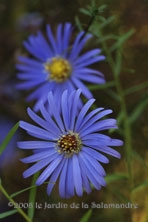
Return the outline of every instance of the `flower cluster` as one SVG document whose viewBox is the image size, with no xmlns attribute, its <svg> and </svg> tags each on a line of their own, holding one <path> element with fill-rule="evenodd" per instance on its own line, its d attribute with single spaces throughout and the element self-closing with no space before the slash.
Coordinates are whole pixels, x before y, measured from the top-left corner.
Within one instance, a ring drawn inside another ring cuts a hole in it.
<svg viewBox="0 0 148 222">
<path fill-rule="evenodd" d="M 101 50 L 95 49 L 81 55 L 80 54 L 86 41 L 90 38 L 89 34 L 84 36 L 84 32 L 80 32 L 73 43 L 72 47 L 69 46 L 70 38 L 72 34 L 72 28 L 71 24 L 67 23 L 63 26 L 60 24 L 57 29 L 56 38 L 55 40 L 48 24 L 47 29 L 47 35 L 49 40 L 49 44 L 40 32 L 35 36 L 29 36 L 29 42 L 24 43 L 28 51 L 37 59 L 22 57 L 18 59 L 25 64 L 18 64 L 17 67 L 19 69 L 18 78 L 25 81 L 17 86 L 22 89 L 29 89 L 36 87 L 34 92 L 29 96 L 29 100 L 33 99 L 37 100 L 34 111 L 28 108 L 28 114 L 35 124 L 34 125 L 20 120 L 20 127 L 37 140 L 17 142 L 19 149 L 32 150 L 33 154 L 21 160 L 25 163 L 32 163 L 33 165 L 22 174 L 25 178 L 30 176 L 41 170 L 41 172 L 35 184 L 40 185 L 48 180 L 47 191 L 49 196 L 55 184 L 59 179 L 59 193 L 62 198 L 69 198 L 75 195 L 82 196 L 84 189 L 87 193 L 91 192 L 92 186 L 99 190 L 101 186 L 105 186 L 105 170 L 100 163 L 108 163 L 109 159 L 105 155 L 110 155 L 120 159 L 120 154 L 115 150 L 110 147 L 115 146 L 120 146 L 124 143 L 118 139 L 113 139 L 103 134 L 102 131 L 114 128 L 117 128 L 116 120 L 111 118 L 106 119 L 106 115 L 111 114 L 113 110 L 101 108 L 92 109 L 92 106 L 95 101 L 91 93 L 82 82 L 82 80 L 99 84 L 105 82 L 103 75 L 98 71 L 85 67 L 105 58 L 99 54 Z M 80 97 L 82 93 L 88 100 L 85 104 L 82 103 Z"/>
</svg>

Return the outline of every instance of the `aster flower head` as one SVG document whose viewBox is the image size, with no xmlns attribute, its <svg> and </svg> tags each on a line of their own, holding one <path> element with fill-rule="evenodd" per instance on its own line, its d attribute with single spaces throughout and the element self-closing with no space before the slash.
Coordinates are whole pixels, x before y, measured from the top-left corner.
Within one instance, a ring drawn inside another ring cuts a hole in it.
<svg viewBox="0 0 148 222">
<path fill-rule="evenodd" d="M 22 141 L 18 142 L 18 146 L 20 149 L 33 150 L 33 155 L 21 159 L 25 163 L 33 163 L 33 165 L 22 174 L 25 178 L 30 176 L 41 170 L 42 170 L 36 182 L 36 185 L 40 185 L 47 181 L 48 181 L 47 190 L 49 196 L 55 184 L 59 178 L 59 193 L 62 198 L 69 198 L 75 195 L 82 196 L 84 190 L 90 194 L 92 185 L 99 190 L 101 187 L 106 185 L 104 178 L 106 174 L 104 169 L 100 163 L 108 163 L 109 159 L 105 155 L 110 155 L 120 159 L 120 153 L 110 147 L 111 146 L 120 146 L 124 143 L 118 139 L 113 139 L 108 136 L 104 135 L 101 131 L 113 128 L 117 128 L 116 120 L 111 118 L 105 119 L 100 119 L 113 112 L 110 109 L 106 110 L 99 108 L 89 111 L 89 110 L 96 99 L 89 99 L 87 103 L 79 107 L 79 102 L 81 91 L 80 90 L 74 91 L 69 94 L 67 90 L 63 92 L 58 101 L 61 105 L 57 106 L 57 101 L 55 100 L 52 92 L 49 93 L 48 98 L 48 102 L 51 109 L 49 113 L 45 105 L 41 103 L 40 106 L 41 117 L 29 108 L 28 109 L 28 113 L 30 117 L 37 125 L 33 125 L 23 121 L 20 121 L 20 127 L 27 131 L 27 133 L 37 138 L 37 140 L 29 141 Z"/>
<path fill-rule="evenodd" d="M 33 35 L 29 36 L 28 40 L 24 41 L 24 45 L 32 57 L 18 56 L 19 63 L 16 67 L 18 71 L 17 77 L 22 81 L 17 84 L 17 88 L 23 90 L 32 90 L 31 94 L 27 98 L 28 101 L 36 101 L 34 109 L 38 112 L 40 101 L 44 101 L 45 104 L 47 100 L 47 95 L 49 91 L 54 91 L 54 96 L 58 99 L 62 92 L 67 89 L 70 92 L 81 87 L 83 95 L 87 98 L 91 98 L 92 94 L 84 84 L 83 81 L 92 83 L 101 84 L 105 83 L 104 77 L 102 73 L 94 69 L 88 68 L 88 66 L 105 59 L 104 55 L 100 55 L 101 50 L 97 48 L 81 54 L 81 52 L 87 40 L 91 38 L 92 34 L 86 34 L 82 31 L 78 34 L 74 41 L 72 45 L 70 45 L 70 41 L 72 37 L 73 31 L 73 27 L 69 22 L 64 24 L 60 24 L 58 25 L 55 39 L 51 29 L 50 25 L 46 25 L 46 30 L 47 38 L 45 38 L 41 32 L 38 32 L 37 35 Z"/>
</svg>

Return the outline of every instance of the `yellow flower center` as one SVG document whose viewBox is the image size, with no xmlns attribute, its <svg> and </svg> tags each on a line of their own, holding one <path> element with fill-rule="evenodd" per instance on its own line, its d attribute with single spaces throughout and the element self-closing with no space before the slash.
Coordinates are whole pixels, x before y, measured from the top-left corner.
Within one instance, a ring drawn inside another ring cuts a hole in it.
<svg viewBox="0 0 148 222">
<path fill-rule="evenodd" d="M 66 60 L 62 58 L 55 58 L 57 57 L 53 58 L 49 61 L 45 63 L 45 70 L 49 73 L 49 77 L 50 79 L 55 81 L 58 82 L 63 82 L 68 79 L 71 73 L 71 67 L 70 63 Z"/>
<path fill-rule="evenodd" d="M 68 156 L 74 153 L 78 153 L 80 151 L 81 147 L 81 140 L 78 134 L 77 133 L 69 132 L 70 133 L 66 135 L 62 135 L 58 141 L 57 144 L 59 149 L 58 151 L 59 153 L 63 153 L 68 154 Z"/>
</svg>

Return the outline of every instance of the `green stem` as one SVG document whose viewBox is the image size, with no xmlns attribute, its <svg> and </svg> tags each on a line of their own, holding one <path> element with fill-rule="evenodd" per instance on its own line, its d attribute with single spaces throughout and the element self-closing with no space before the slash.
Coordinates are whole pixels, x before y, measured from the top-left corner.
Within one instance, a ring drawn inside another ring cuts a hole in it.
<svg viewBox="0 0 148 222">
<path fill-rule="evenodd" d="M 94 22 L 96 18 L 97 14 L 96 12 L 93 12 L 87 26 L 85 30 L 84 28 L 84 33 L 81 38 L 82 40 L 86 35 L 88 33 L 91 26 Z"/>
<path fill-rule="evenodd" d="M 34 208 L 28 208 L 28 214 L 29 218 L 33 219 L 35 210 L 35 202 L 37 190 L 37 186 L 34 186 L 35 184 L 35 182 L 38 177 L 40 172 L 39 172 L 35 174 L 34 175 L 32 181 L 31 187 L 32 186 L 33 186 L 35 187 L 31 188 L 29 195 L 29 201 L 27 202 L 32 203 L 33 207 Z"/>
<path fill-rule="evenodd" d="M 22 216 L 26 221 L 27 222 L 32 222 L 32 221 L 22 209 L 18 207 L 17 203 L 12 199 L 4 188 L 0 182 L 0 190 L 3 194 L 9 201 L 10 202 L 12 203 L 15 208 L 18 212 L 18 213 L 22 215 Z"/>
<path fill-rule="evenodd" d="M 124 129 L 125 143 L 126 151 L 127 167 L 129 175 L 130 181 L 130 190 L 133 186 L 133 183 L 132 168 L 131 154 L 132 150 L 132 142 L 131 133 L 131 129 L 128 116 L 127 108 L 126 104 L 124 91 L 122 88 L 121 81 L 120 83 L 119 73 L 116 73 L 116 65 L 108 48 L 105 42 L 103 40 L 102 44 L 104 51 L 106 54 L 108 61 L 109 64 L 111 68 L 112 72 L 114 76 L 115 84 L 117 92 L 117 93 L 120 97 L 120 105 L 122 112 L 123 110 L 124 116 Z M 99 33 L 100 38 L 104 38 L 100 30 Z"/>
<path fill-rule="evenodd" d="M 125 141 L 126 153 L 127 165 L 130 181 L 131 188 L 130 186 L 131 190 L 133 186 L 132 166 L 132 162 L 131 160 L 132 154 L 131 156 L 132 148 L 132 142 L 131 133 L 131 129 L 128 116 L 127 108 L 125 99 L 124 94 L 124 92 L 121 85 L 120 80 L 118 75 L 115 75 L 116 88 L 117 90 L 118 95 L 120 95 L 120 102 L 121 110 L 123 111 L 124 115 L 124 129 Z"/>
</svg>

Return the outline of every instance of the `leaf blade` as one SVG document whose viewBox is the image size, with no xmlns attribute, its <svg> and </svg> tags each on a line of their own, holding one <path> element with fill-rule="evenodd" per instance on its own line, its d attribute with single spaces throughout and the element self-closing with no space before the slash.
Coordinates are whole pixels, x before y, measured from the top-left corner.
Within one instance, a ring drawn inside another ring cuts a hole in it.
<svg viewBox="0 0 148 222">
<path fill-rule="evenodd" d="M 12 209 L 14 210 L 7 211 L 3 213 L 0 213 L 0 219 L 2 219 L 12 215 L 16 213 L 17 213 L 17 209 Z"/>
<path fill-rule="evenodd" d="M 17 122 L 11 129 L 8 133 L 7 135 L 0 146 L 0 154 L 2 154 L 2 153 L 5 149 L 8 144 L 13 136 L 17 130 L 19 126 L 19 122 Z"/>
<path fill-rule="evenodd" d="M 83 216 L 80 220 L 80 222 L 88 222 L 92 214 L 92 209 L 89 209 Z"/>
</svg>

